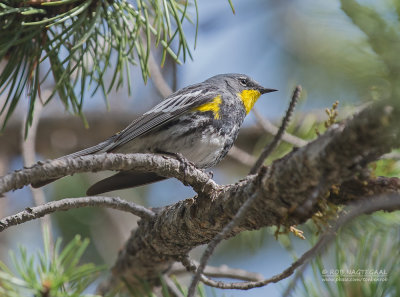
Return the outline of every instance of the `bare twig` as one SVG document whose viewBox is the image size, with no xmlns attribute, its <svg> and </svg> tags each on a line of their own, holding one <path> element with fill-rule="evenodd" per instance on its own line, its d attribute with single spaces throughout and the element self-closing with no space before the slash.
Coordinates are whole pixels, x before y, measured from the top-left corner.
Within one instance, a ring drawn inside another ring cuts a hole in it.
<svg viewBox="0 0 400 297">
<path fill-rule="evenodd" d="M 291 293 L 296 286 L 298 280 L 300 279 L 307 267 L 307 265 L 303 265 L 298 269 L 297 269 L 296 273 L 292 279 L 291 280 L 289 284 L 286 288 L 282 295 L 282 297 L 288 297 L 292 294 Z"/>
<path fill-rule="evenodd" d="M 258 124 L 262 127 L 264 131 L 273 135 L 277 135 L 279 128 L 277 127 L 273 124 L 266 118 L 261 115 L 256 108 L 253 108 L 253 112 L 256 118 Z M 293 145 L 297 147 L 301 147 L 306 145 L 308 142 L 287 132 L 285 132 L 282 137 L 282 140 Z"/>
<path fill-rule="evenodd" d="M 219 187 L 210 177 L 208 174 L 197 168 L 189 162 L 182 164 L 185 161 L 166 156 L 150 154 L 109 154 L 92 155 L 74 158 L 64 158 L 36 164 L 29 168 L 13 172 L 0 178 L 0 195 L 11 190 L 15 190 L 29 184 L 51 179 L 63 177 L 74 173 L 91 172 L 96 172 L 102 170 L 125 170 L 150 171 L 166 177 L 174 177 L 191 186 L 196 192 L 206 194 L 212 192 Z"/>
<path fill-rule="evenodd" d="M 202 277 L 205 267 L 214 250 L 219 243 L 224 239 L 229 232 L 231 232 L 234 227 L 238 225 L 246 212 L 250 207 L 257 196 L 253 194 L 253 195 L 248 198 L 239 209 L 236 214 L 230 222 L 223 228 L 221 232 L 216 235 L 210 242 L 207 247 L 200 260 L 200 263 L 193 278 L 188 290 L 188 297 L 194 297 L 195 289 L 199 281 Z"/>
<path fill-rule="evenodd" d="M 34 112 L 35 110 L 35 116 L 32 121 L 31 126 L 25 139 L 25 125 L 21 125 L 21 149 L 23 161 L 25 167 L 32 166 L 36 161 L 36 140 L 37 130 L 40 118 L 40 114 L 43 107 L 40 100 L 36 100 L 35 105 Z M 31 187 L 30 188 L 35 206 L 43 205 L 46 201 L 43 189 L 35 189 Z M 49 217 L 44 217 L 40 219 L 41 229 L 42 227 L 42 233 L 48 232 L 50 244 L 53 244 L 52 235 L 51 221 Z"/>
<path fill-rule="evenodd" d="M 263 151 L 250 171 L 249 174 L 255 174 L 261 167 L 265 160 L 280 143 L 283 135 L 286 130 L 289 123 L 294 109 L 301 94 L 301 85 L 295 87 L 289 106 L 284 118 L 283 117 L 282 123 L 277 133 L 274 137 L 271 143 L 268 144 Z"/>
<path fill-rule="evenodd" d="M 152 51 L 150 51 L 148 62 L 148 65 L 152 81 L 153 81 L 155 87 L 161 96 L 161 97 L 165 98 L 169 96 L 173 92 L 166 81 L 165 80 L 161 72 L 161 70 L 154 57 Z"/>
<path fill-rule="evenodd" d="M 8 216 L 0 220 L 0 232 L 10 227 L 45 216 L 46 215 L 58 211 L 62 211 L 84 207 L 105 207 L 119 210 L 129 212 L 142 218 L 149 219 L 153 218 L 155 216 L 154 212 L 144 207 L 128 201 L 115 197 L 109 197 L 96 196 L 92 197 L 70 198 L 54 201 L 38 206 L 25 208 L 27 209 L 14 215 Z"/>
<path fill-rule="evenodd" d="M 262 275 L 258 273 L 255 273 L 251 272 L 241 269 L 236 269 L 229 267 L 226 265 L 222 265 L 218 267 L 208 266 L 206 266 L 204 271 L 204 275 L 211 277 L 222 278 L 228 278 L 241 280 L 248 281 L 258 281 L 262 280 Z"/>
<path fill-rule="evenodd" d="M 207 265 L 204 270 L 204 275 L 211 277 L 222 278 L 228 278 L 247 281 L 259 281 L 263 279 L 262 275 L 258 273 L 254 273 L 246 270 L 235 268 L 230 267 L 226 265 L 217 266 L 213 266 Z M 171 268 L 169 272 L 170 275 L 179 275 L 187 273 L 188 269 L 181 263 L 176 262 Z M 194 272 L 199 263 L 191 259 L 191 265 L 193 265 L 193 271 L 188 272 Z"/>
<path fill-rule="evenodd" d="M 229 151 L 227 155 L 236 161 L 246 166 L 251 166 L 256 162 L 256 158 L 252 155 L 234 145 Z"/>
<path fill-rule="evenodd" d="M 320 254 L 323 250 L 336 236 L 336 232 L 342 227 L 360 215 L 370 213 L 381 210 L 388 210 L 392 211 L 400 208 L 400 195 L 395 194 L 378 196 L 366 202 L 357 203 L 350 207 L 348 211 L 344 211 L 340 216 L 336 222 L 335 225 L 326 230 L 315 245 L 287 268 L 283 272 L 265 280 L 256 282 L 242 282 L 230 283 L 215 281 L 210 279 L 203 275 L 200 276 L 201 281 L 207 285 L 222 289 L 235 289 L 246 290 L 267 285 L 271 283 L 276 283 L 292 275 L 297 268 L 304 264 L 309 262 L 313 258 Z"/>
</svg>

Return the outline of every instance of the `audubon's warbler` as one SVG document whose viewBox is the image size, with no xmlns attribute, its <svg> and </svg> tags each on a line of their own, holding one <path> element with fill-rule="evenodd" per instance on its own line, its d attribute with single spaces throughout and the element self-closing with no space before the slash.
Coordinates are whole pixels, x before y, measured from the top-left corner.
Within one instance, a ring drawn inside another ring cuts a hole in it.
<svg viewBox="0 0 400 297">
<path fill-rule="evenodd" d="M 104 141 L 92 147 L 71 154 L 64 157 L 74 157 L 102 153 L 156 153 L 179 154 L 195 164 L 199 168 L 209 168 L 220 162 L 225 156 L 238 136 L 239 128 L 261 94 L 273 92 L 277 90 L 265 88 L 245 74 L 221 74 L 210 78 L 201 83 L 183 88 L 172 94 L 153 108 L 135 120 L 123 130 Z M 87 195 L 95 195 L 109 191 L 139 186 L 161 180 L 165 178 L 154 173 L 148 172 L 122 171 L 91 186 L 87 191 Z M 38 187 L 54 181 L 54 179 L 32 185 Z"/>
</svg>

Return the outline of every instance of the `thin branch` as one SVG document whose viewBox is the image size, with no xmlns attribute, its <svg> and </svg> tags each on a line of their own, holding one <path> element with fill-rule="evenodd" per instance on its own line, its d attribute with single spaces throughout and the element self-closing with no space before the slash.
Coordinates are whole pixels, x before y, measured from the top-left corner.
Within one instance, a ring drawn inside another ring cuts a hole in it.
<svg viewBox="0 0 400 297">
<path fill-rule="evenodd" d="M 253 108 L 253 112 L 256 118 L 258 124 L 262 127 L 264 131 L 270 134 L 275 135 L 278 133 L 279 128 L 277 127 L 273 124 L 267 119 L 260 114 L 256 108 Z M 296 147 L 300 147 L 304 146 L 309 142 L 287 132 L 286 131 L 283 135 L 282 140 L 295 146 Z"/>
<path fill-rule="evenodd" d="M 166 81 L 165 80 L 163 76 L 160 68 L 158 64 L 155 60 L 155 59 L 153 54 L 151 50 L 149 54 L 148 64 L 150 75 L 155 87 L 163 99 L 169 96 L 173 92 Z"/>
<path fill-rule="evenodd" d="M 196 168 L 192 163 L 166 156 L 151 154 L 109 154 L 92 155 L 74 158 L 65 158 L 44 162 L 40 162 L 29 168 L 13 172 L 0 178 L 0 195 L 11 190 L 15 190 L 30 184 L 51 179 L 59 178 L 76 173 L 101 171 L 110 170 L 120 171 L 125 170 L 147 171 L 154 172 L 162 176 L 169 177 L 175 177 L 183 183 L 191 186 L 196 192 L 206 194 L 212 192 L 219 187 L 210 177 L 208 174 Z"/>
<path fill-rule="evenodd" d="M 282 123 L 277 133 L 274 137 L 271 143 L 268 144 L 263 151 L 250 171 L 249 174 L 255 174 L 261 167 L 265 160 L 273 151 L 277 147 L 281 141 L 284 133 L 286 130 L 289 123 L 291 119 L 292 114 L 299 98 L 302 90 L 299 84 L 295 89 L 292 96 L 289 106 L 284 118 L 283 117 Z"/>
<path fill-rule="evenodd" d="M 296 273 L 283 293 L 282 292 L 282 297 L 289 297 L 291 293 L 296 286 L 298 280 L 300 279 L 307 267 L 306 263 L 305 265 L 302 265 L 296 272 Z"/>
<path fill-rule="evenodd" d="M 242 164 L 246 166 L 251 166 L 256 162 L 256 158 L 252 155 L 243 150 L 238 147 L 234 145 L 229 151 L 228 154 L 229 157 Z"/>
<path fill-rule="evenodd" d="M 360 215 L 382 210 L 389 210 L 391 211 L 400 209 L 400 195 L 395 194 L 378 196 L 367 202 L 363 201 L 360 203 L 353 204 L 348 211 L 343 211 L 333 227 L 328 228 L 313 247 L 303 254 L 299 259 L 294 262 L 286 269 L 283 272 L 265 280 L 256 282 L 243 282 L 229 283 L 212 280 L 203 275 L 200 276 L 202 282 L 207 285 L 222 289 L 233 289 L 246 290 L 258 287 L 262 287 L 272 283 L 276 283 L 292 275 L 297 268 L 304 264 L 308 263 L 313 258 L 320 254 L 324 248 L 336 238 L 336 232 L 342 227 Z"/>
<path fill-rule="evenodd" d="M 254 273 L 243 269 L 233 268 L 226 265 L 217 266 L 213 266 L 207 265 L 204 270 L 204 275 L 211 277 L 220 278 L 228 278 L 247 281 L 259 281 L 263 279 L 262 275 L 258 273 Z M 167 274 L 174 275 L 179 275 L 187 273 L 188 269 L 181 263 L 176 262 Z M 196 270 L 199 263 L 193 260 L 190 260 L 193 266 L 193 270 L 188 272 L 192 272 Z"/>
<path fill-rule="evenodd" d="M 128 201 L 115 197 L 108 197 L 96 196 L 92 197 L 70 198 L 49 202 L 39 206 L 25 208 L 27 209 L 14 215 L 8 216 L 0 220 L 0 232 L 10 227 L 45 216 L 46 215 L 58 211 L 64 211 L 76 208 L 87 207 L 105 207 L 119 210 L 129 212 L 144 219 L 150 219 L 156 216 L 154 212 L 144 207 Z"/>
<path fill-rule="evenodd" d="M 23 161 L 25 167 L 31 166 L 36 163 L 36 140 L 37 130 L 40 119 L 41 111 L 43 107 L 39 99 L 34 104 L 35 117 L 33 118 L 30 129 L 25 139 L 25 125 L 21 125 L 21 149 Z M 46 202 L 45 195 L 43 189 L 37 189 L 30 187 L 35 206 L 42 205 Z M 52 232 L 51 221 L 49 217 L 42 217 L 40 221 L 42 233 L 48 232 L 50 245 L 53 243 Z"/>
<path fill-rule="evenodd" d="M 32 123 L 30 128 L 25 139 L 25 125 L 21 125 L 21 147 L 22 155 L 25 167 L 30 166 L 36 163 L 36 158 L 35 141 L 37 133 L 37 129 L 39 122 L 40 117 L 40 113 L 43 107 L 40 101 L 36 101 L 34 110 L 35 112 L 35 117 L 33 117 Z M 46 201 L 44 199 L 42 200 L 35 201 L 38 205 L 42 204 Z"/>
<path fill-rule="evenodd" d="M 204 275 L 211 277 L 222 278 L 228 278 L 241 280 L 248 281 L 258 281 L 262 280 L 262 275 L 258 273 L 255 273 L 247 271 L 243 269 L 236 269 L 229 267 L 226 265 L 222 265 L 218 267 L 210 266 L 206 266 L 204 271 Z"/>
<path fill-rule="evenodd" d="M 207 263 L 217 245 L 233 230 L 233 228 L 237 226 L 243 218 L 245 214 L 255 200 L 258 195 L 253 195 L 248 198 L 239 209 L 236 214 L 230 222 L 223 228 L 221 232 L 216 235 L 210 242 L 207 247 L 200 260 L 200 263 L 193 278 L 188 290 L 188 297 L 193 297 L 195 292 L 196 287 L 201 278 Z"/>
</svg>

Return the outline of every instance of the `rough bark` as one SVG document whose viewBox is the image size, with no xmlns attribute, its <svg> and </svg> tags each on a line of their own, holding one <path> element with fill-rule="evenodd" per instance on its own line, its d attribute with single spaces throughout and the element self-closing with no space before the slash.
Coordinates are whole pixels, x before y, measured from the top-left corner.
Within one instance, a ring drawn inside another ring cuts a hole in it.
<svg viewBox="0 0 400 297">
<path fill-rule="evenodd" d="M 163 208 L 153 220 L 142 220 L 120 253 L 113 271 L 114 278 L 123 277 L 131 283 L 137 279 L 156 280 L 159 274 L 168 269 L 172 263 L 187 254 L 192 248 L 210 241 L 231 219 L 249 195 L 257 195 L 257 201 L 242 222 L 229 236 L 233 236 L 243 230 L 253 230 L 268 226 L 301 224 L 311 217 L 317 209 L 317 201 L 327 198 L 327 194 L 333 185 L 345 185 L 364 171 L 366 165 L 400 144 L 398 119 L 400 115 L 399 109 L 387 104 L 380 104 L 363 111 L 345 123 L 332 126 L 326 133 L 306 146 L 292 152 L 283 158 L 275 161 L 269 168 L 264 168 L 256 175 L 249 176 L 235 184 L 222 187 L 207 195 L 200 195 Z M 338 194 L 333 201 L 338 204 L 346 204 L 349 200 L 348 196 Z M 392 183 L 396 185 L 390 191 L 398 191 L 399 180 L 392 179 Z M 359 196 L 355 195 L 351 200 L 360 199 L 365 196 L 362 190 Z M 378 186 L 377 190 L 382 191 L 386 187 Z M 371 179 L 371 185 L 375 180 Z"/>
<path fill-rule="evenodd" d="M 139 171 L 151 171 L 166 177 L 174 177 L 182 181 L 185 185 L 189 185 L 197 192 L 209 193 L 218 188 L 218 185 L 212 180 L 208 174 L 198 169 L 192 164 L 188 162 L 184 163 L 176 159 L 167 156 L 148 154 L 105 154 L 90 155 L 74 158 L 64 158 L 38 163 L 22 170 L 18 170 L 4 176 L 0 180 L 0 196 L 6 192 L 21 188 L 27 185 L 58 178 L 77 173 L 103 171 L 107 170 L 122 171 L 134 170 Z"/>
<path fill-rule="evenodd" d="M 305 146 L 291 152 L 268 167 L 263 167 L 257 174 L 248 176 L 235 184 L 224 186 L 217 186 L 207 174 L 191 165 L 163 156 L 139 154 L 127 156 L 121 155 L 108 155 L 88 156 L 74 159 L 58 160 L 38 165 L 6 176 L 0 179 L 0 193 L 18 188 L 29 183 L 79 172 L 90 171 L 132 169 L 153 171 L 165 176 L 177 178 L 183 182 L 191 185 L 198 192 L 197 196 L 157 210 L 154 218 L 141 220 L 122 250 L 113 269 L 112 283 L 123 277 L 128 282 L 135 283 L 138 279 L 154 281 L 176 261 L 184 258 L 192 248 L 210 241 L 229 222 L 249 196 L 255 196 L 255 202 L 248 212 L 246 217 L 227 237 L 233 236 L 244 230 L 253 230 L 268 226 L 279 225 L 287 226 L 301 224 L 311 217 L 319 209 L 318 202 L 328 198 L 336 204 L 345 204 L 374 194 L 390 192 L 399 192 L 399 179 L 380 179 L 368 178 L 366 165 L 392 149 L 400 146 L 400 109 L 397 102 L 385 101 L 361 112 L 345 123 L 333 125 L 326 133 Z M 358 191 L 352 187 L 358 183 Z M 336 190 L 330 191 L 333 185 Z"/>
</svg>

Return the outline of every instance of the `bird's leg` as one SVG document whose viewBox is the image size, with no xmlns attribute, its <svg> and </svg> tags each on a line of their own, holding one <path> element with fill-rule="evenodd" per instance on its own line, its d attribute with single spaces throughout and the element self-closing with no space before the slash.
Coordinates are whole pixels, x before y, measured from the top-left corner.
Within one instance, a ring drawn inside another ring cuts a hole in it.
<svg viewBox="0 0 400 297">
<path fill-rule="evenodd" d="M 180 165 L 182 166 L 181 169 L 182 170 L 184 175 L 182 183 L 187 186 L 188 184 L 185 182 L 186 178 L 186 170 L 188 166 L 188 164 L 192 165 L 196 167 L 194 163 L 185 158 L 181 153 L 169 152 L 158 150 L 155 152 L 161 154 L 168 156 L 171 156 L 177 159 L 181 163 Z"/>
<path fill-rule="evenodd" d="M 178 160 L 183 164 L 184 168 L 182 169 L 186 170 L 188 164 L 195 166 L 197 168 L 198 168 L 195 164 L 187 159 L 180 153 L 173 153 L 160 151 L 159 153 L 175 157 Z M 204 172 L 212 179 L 214 174 L 213 171 L 207 171 L 204 169 L 200 169 Z"/>
<path fill-rule="evenodd" d="M 187 164 L 188 164 L 192 165 L 196 167 L 194 163 L 185 158 L 181 153 L 169 152 L 158 150 L 157 149 L 156 153 L 165 155 L 174 157 L 175 158 L 187 166 Z"/>
</svg>

